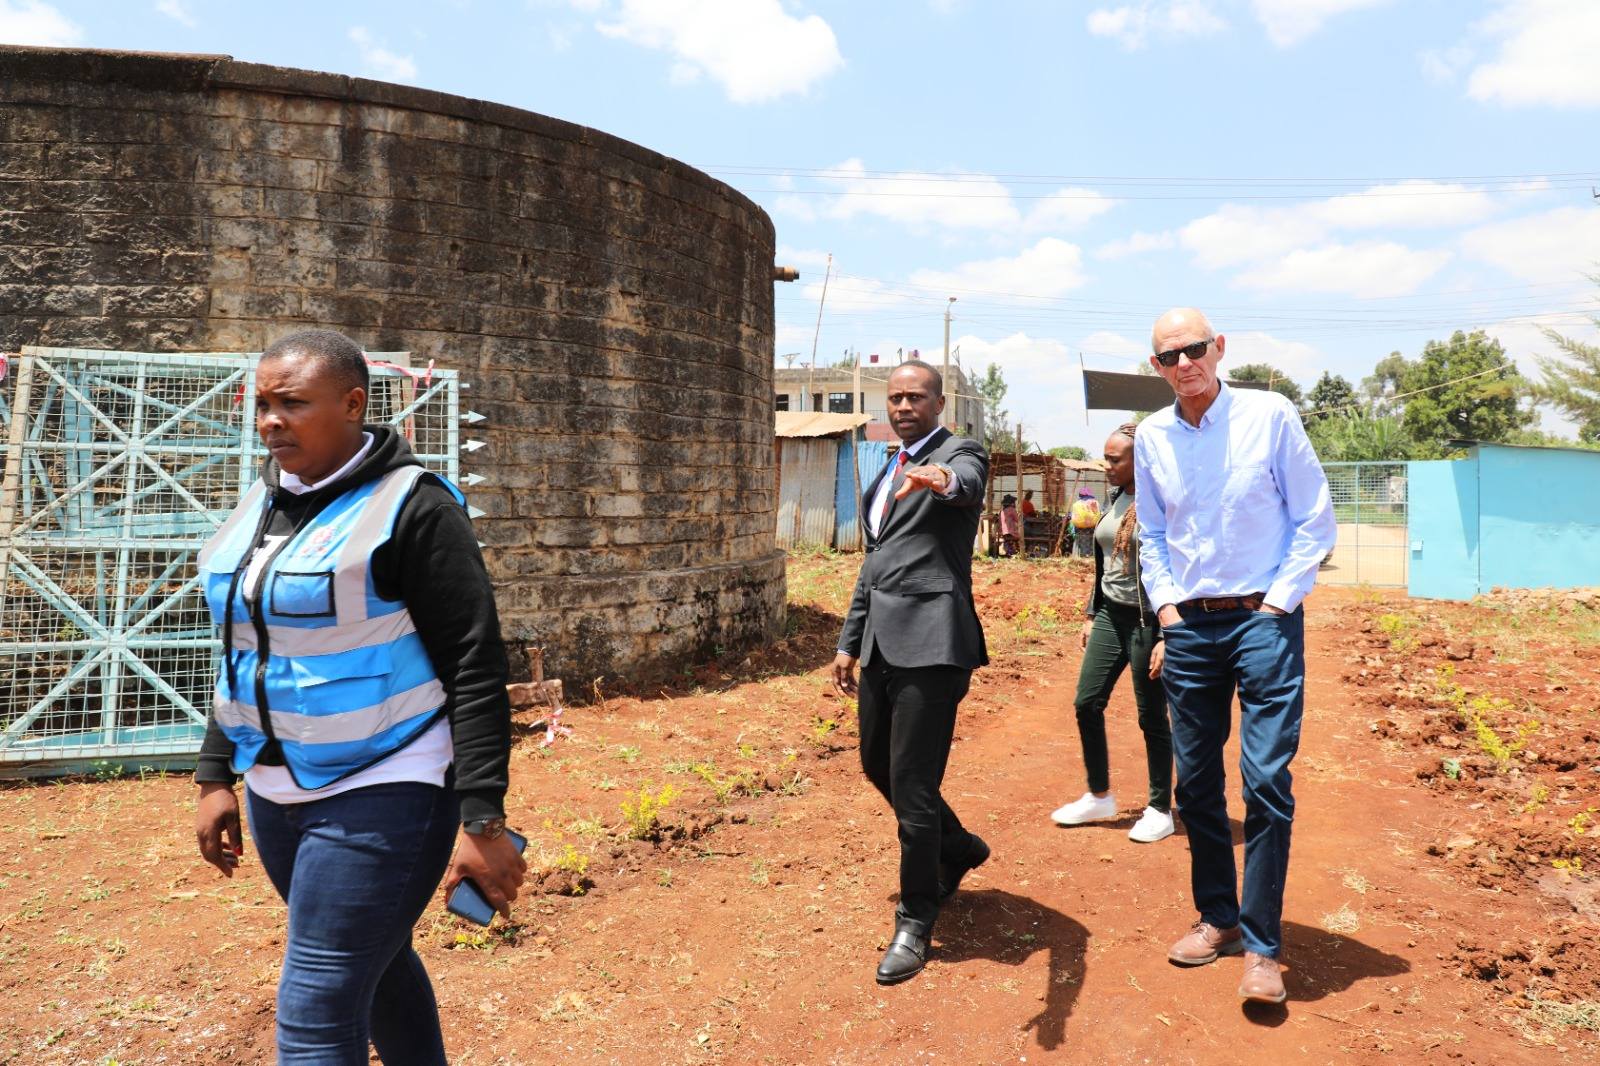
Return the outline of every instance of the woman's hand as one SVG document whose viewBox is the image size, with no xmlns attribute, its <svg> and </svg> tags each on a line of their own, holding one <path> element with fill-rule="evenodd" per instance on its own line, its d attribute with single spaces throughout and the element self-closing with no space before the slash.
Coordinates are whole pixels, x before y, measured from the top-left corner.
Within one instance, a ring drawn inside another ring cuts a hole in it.
<svg viewBox="0 0 1600 1066">
<path fill-rule="evenodd" d="M 1085 651 L 1093 628 L 1093 621 L 1085 623 L 1081 629 L 1080 640 L 1080 649 Z"/>
<path fill-rule="evenodd" d="M 518 897 L 520 888 L 526 879 L 527 864 L 508 835 L 503 834 L 492 839 L 463 831 L 459 834 L 456 852 L 443 883 L 443 891 L 446 899 L 462 879 L 469 878 L 474 882 L 487 902 L 506 919 L 510 920 L 510 903 Z"/>
<path fill-rule="evenodd" d="M 215 782 L 201 783 L 195 826 L 198 847 L 203 859 L 231 879 L 243 853 L 243 845 L 238 798 L 231 785 Z"/>
<path fill-rule="evenodd" d="M 1153 645 L 1150 658 L 1149 675 L 1150 679 L 1159 679 L 1163 670 L 1165 654 L 1163 640 L 1158 640 Z"/>
</svg>

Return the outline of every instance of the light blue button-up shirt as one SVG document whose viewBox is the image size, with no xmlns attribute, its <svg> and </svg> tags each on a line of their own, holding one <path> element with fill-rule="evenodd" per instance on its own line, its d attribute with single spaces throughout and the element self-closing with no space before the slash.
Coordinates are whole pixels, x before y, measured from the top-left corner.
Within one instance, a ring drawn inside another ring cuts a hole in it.
<svg viewBox="0 0 1600 1066">
<path fill-rule="evenodd" d="M 1326 477 L 1292 403 L 1271 391 L 1232 390 L 1219 381 L 1219 393 L 1196 427 L 1182 418 L 1176 405 L 1148 416 L 1138 427 L 1135 439 L 1136 497 L 1143 579 L 1151 602 L 1157 608 L 1197 598 L 1236 596 L 1265 591 L 1265 604 L 1292 612 L 1314 586 L 1318 565 L 1334 546 L 1337 529 Z"/>
</svg>

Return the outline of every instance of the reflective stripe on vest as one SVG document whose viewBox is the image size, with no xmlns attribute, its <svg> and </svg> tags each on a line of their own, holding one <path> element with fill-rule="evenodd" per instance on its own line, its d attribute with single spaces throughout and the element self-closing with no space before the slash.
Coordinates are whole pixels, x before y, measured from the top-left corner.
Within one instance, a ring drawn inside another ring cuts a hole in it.
<svg viewBox="0 0 1600 1066">
<path fill-rule="evenodd" d="M 264 483 L 255 485 L 201 552 L 200 565 L 208 603 L 218 626 L 233 612 L 232 660 L 239 690 L 231 692 L 227 668 L 219 672 L 212 715 L 235 746 L 232 769 L 240 773 L 252 766 L 267 740 L 257 705 L 256 675 L 262 672 L 271 726 L 294 780 L 304 788 L 319 788 L 368 766 L 408 743 L 436 720 L 446 698 L 405 604 L 378 598 L 370 569 L 371 556 L 392 537 L 395 521 L 425 468 L 409 465 L 337 496 L 284 542 L 261 572 L 252 595 L 267 632 L 263 650 L 242 591 L 227 603 L 235 573 L 248 567 L 269 498 Z M 444 482 L 459 502 L 465 502 L 458 490 Z"/>
</svg>

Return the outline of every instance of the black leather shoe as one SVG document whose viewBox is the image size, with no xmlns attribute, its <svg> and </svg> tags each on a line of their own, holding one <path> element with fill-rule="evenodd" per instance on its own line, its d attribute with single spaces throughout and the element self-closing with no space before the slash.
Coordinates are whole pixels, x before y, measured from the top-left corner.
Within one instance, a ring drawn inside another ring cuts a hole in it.
<svg viewBox="0 0 1600 1066">
<path fill-rule="evenodd" d="M 960 865 L 952 865 L 940 864 L 938 886 L 940 903 L 948 900 L 958 889 L 961 881 L 967 873 L 981 865 L 989 859 L 991 852 L 985 842 L 973 833 L 967 861 Z"/>
<path fill-rule="evenodd" d="M 906 926 L 900 926 L 896 931 L 876 972 L 876 981 L 881 985 L 892 985 L 908 980 L 921 972 L 925 965 L 929 947 L 929 938 L 919 935 Z"/>
</svg>

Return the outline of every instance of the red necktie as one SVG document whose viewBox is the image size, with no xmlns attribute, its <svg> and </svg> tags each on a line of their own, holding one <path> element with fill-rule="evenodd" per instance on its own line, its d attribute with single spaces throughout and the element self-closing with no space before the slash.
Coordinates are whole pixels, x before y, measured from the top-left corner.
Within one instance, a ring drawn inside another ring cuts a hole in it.
<svg viewBox="0 0 1600 1066">
<path fill-rule="evenodd" d="M 893 499 L 893 482 L 898 473 L 909 463 L 909 456 L 906 450 L 902 449 L 897 456 L 896 464 L 892 470 L 885 475 L 890 483 L 890 491 L 885 494 L 883 503 L 880 513 L 878 527 L 880 533 Z"/>
</svg>

